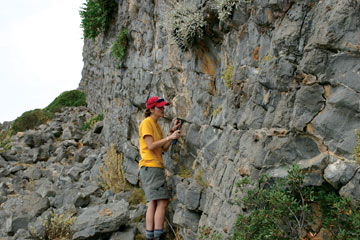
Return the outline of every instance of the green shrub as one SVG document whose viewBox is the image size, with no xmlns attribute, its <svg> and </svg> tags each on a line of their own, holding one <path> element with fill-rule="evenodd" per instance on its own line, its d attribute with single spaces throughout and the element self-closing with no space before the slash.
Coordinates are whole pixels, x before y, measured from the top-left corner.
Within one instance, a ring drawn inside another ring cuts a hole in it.
<svg viewBox="0 0 360 240">
<path fill-rule="evenodd" d="M 194 5 L 194 3 L 190 1 L 184 1 L 180 3 L 175 3 L 173 10 L 171 10 L 168 16 L 168 27 L 170 35 L 177 44 L 182 51 L 186 51 L 192 46 L 196 39 L 201 39 L 204 35 L 204 29 L 206 25 L 203 9 L 200 9 Z"/>
<path fill-rule="evenodd" d="M 231 88 L 232 84 L 232 77 L 234 66 L 233 64 L 227 66 L 225 71 L 222 74 L 222 78 L 224 81 L 224 82 L 226 88 Z"/>
<path fill-rule="evenodd" d="M 209 227 L 203 226 L 199 228 L 198 233 L 198 239 L 201 240 L 221 240 L 223 239 L 221 234 L 215 230 L 214 230 Z"/>
<path fill-rule="evenodd" d="M 52 113 L 49 112 L 41 109 L 34 109 L 36 110 L 32 110 L 25 112 L 19 117 L 15 120 L 12 126 L 12 130 L 14 133 L 19 132 L 25 131 L 31 129 L 32 129 L 40 125 L 45 123 L 52 118 Z"/>
<path fill-rule="evenodd" d="M 108 27 L 114 12 L 115 14 L 117 11 L 117 3 L 113 0 L 86 0 L 86 2 L 80 11 L 81 21 L 81 27 L 83 28 L 84 38 L 89 39 L 95 39 L 98 34 L 105 31 Z"/>
<path fill-rule="evenodd" d="M 51 212 L 48 218 L 44 219 L 40 218 L 40 220 L 45 229 L 45 239 L 72 239 L 73 231 L 72 233 L 71 227 L 76 220 L 76 217 L 66 216 L 63 214 L 56 214 L 52 212 Z M 36 234 L 37 234 L 35 228 L 31 230 Z"/>
<path fill-rule="evenodd" d="M 216 3 L 214 8 L 216 9 L 218 13 L 218 17 L 220 21 L 224 22 L 229 19 L 232 15 L 235 8 L 237 8 L 241 6 L 241 4 L 251 3 L 253 1 L 251 0 L 216 0 Z"/>
<path fill-rule="evenodd" d="M 104 120 L 103 114 L 99 114 L 85 122 L 82 126 L 82 130 L 87 131 L 89 129 L 93 128 L 96 122 L 98 122 Z"/>
<path fill-rule="evenodd" d="M 360 163 L 360 133 L 358 129 L 355 130 L 355 131 L 357 138 L 357 144 L 354 150 L 354 157 L 357 162 Z"/>
<path fill-rule="evenodd" d="M 86 97 L 84 93 L 78 90 L 73 90 L 69 91 L 66 91 L 62 93 L 52 102 L 45 108 L 45 110 L 51 112 L 55 112 L 59 110 L 64 107 L 68 107 L 75 106 L 73 107 L 80 106 L 86 106 Z"/>
<path fill-rule="evenodd" d="M 128 44 L 128 37 L 127 39 L 128 30 L 127 28 L 123 28 L 120 32 L 117 37 L 117 39 L 114 43 L 111 50 L 112 54 L 116 59 L 118 65 L 118 67 L 124 58 Z"/>
<path fill-rule="evenodd" d="M 247 196 L 241 200 L 245 214 L 238 217 L 237 222 L 232 235 L 232 240 L 271 239 L 307 239 L 317 234 L 320 229 L 324 229 L 331 233 L 334 239 L 360 239 L 360 207 L 351 206 L 351 200 L 341 198 L 331 187 L 327 186 L 317 187 L 305 186 L 303 182 L 304 175 L 298 166 L 294 166 L 289 171 L 287 177 L 283 179 L 271 180 L 265 176 L 261 177 L 253 189 L 249 190 Z M 239 183 L 240 188 L 249 183 L 246 177 L 245 180 Z M 314 227 L 315 222 L 321 226 Z M 315 206 L 319 206 L 317 211 Z"/>
<path fill-rule="evenodd" d="M 7 130 L 4 130 L 0 131 L 0 148 L 2 148 L 4 150 L 9 150 L 10 148 L 10 144 L 9 146 L 11 136 L 15 134 L 16 132 L 11 128 Z"/>
</svg>

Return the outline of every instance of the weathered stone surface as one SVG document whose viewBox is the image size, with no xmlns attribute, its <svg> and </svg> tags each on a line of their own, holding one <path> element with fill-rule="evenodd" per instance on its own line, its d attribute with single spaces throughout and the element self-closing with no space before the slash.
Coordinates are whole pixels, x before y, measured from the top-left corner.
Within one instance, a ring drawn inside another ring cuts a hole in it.
<svg viewBox="0 0 360 240">
<path fill-rule="evenodd" d="M 85 209 L 83 213 L 79 216 L 72 227 L 74 232 L 73 239 L 85 239 L 93 237 L 98 234 L 102 234 L 112 232 L 117 230 L 121 226 L 125 225 L 128 221 L 128 203 L 124 201 L 117 202 L 101 205 L 96 206 Z"/>
<path fill-rule="evenodd" d="M 341 86 L 329 88 L 330 94 L 325 109 L 312 121 L 315 133 L 322 136 L 324 139 L 324 143 L 328 148 L 331 151 L 339 155 L 342 155 L 350 159 L 353 159 L 353 150 L 356 145 L 356 136 L 354 130 L 360 128 L 359 116 L 355 113 L 359 107 L 356 102 L 360 101 L 360 97 L 359 94 L 348 88 Z"/>
<path fill-rule="evenodd" d="M 173 220 L 174 223 L 183 225 L 190 229 L 194 232 L 196 232 L 198 227 L 198 223 L 200 219 L 200 215 L 198 213 L 185 209 L 187 208 L 178 207 L 174 215 Z"/>
<path fill-rule="evenodd" d="M 338 189 L 346 184 L 353 178 L 356 171 L 359 166 L 356 164 L 352 162 L 345 162 L 341 160 L 339 160 L 334 163 L 328 165 L 325 170 L 324 173 L 324 177 L 328 183 L 329 182 L 334 188 Z"/>
<path fill-rule="evenodd" d="M 0 155 L 0 167 L 2 168 L 6 168 L 8 165 L 7 161 Z"/>
<path fill-rule="evenodd" d="M 359 186 L 360 180 L 360 173 L 358 169 L 355 175 L 346 185 L 341 188 L 339 192 L 341 196 L 347 197 L 352 199 L 355 205 L 360 203 L 360 184 Z"/>
<path fill-rule="evenodd" d="M 317 114 L 321 111 L 324 105 L 325 101 L 323 97 L 324 90 L 322 86 L 316 84 L 309 86 L 304 86 L 299 89 L 296 94 L 296 97 L 294 105 L 294 109 L 292 115 L 292 120 L 289 127 L 293 127 L 301 132 L 307 124 L 312 121 Z"/>
<path fill-rule="evenodd" d="M 27 229 L 27 225 L 38 216 L 43 212 L 49 208 L 50 204 L 47 198 L 42 198 L 39 194 L 35 193 L 31 193 L 31 194 L 10 199 L 5 203 L 4 208 L 5 211 L 9 216 L 6 221 L 6 231 L 9 233 L 14 233 L 20 229 Z"/>
<path fill-rule="evenodd" d="M 77 166 L 73 166 L 75 167 L 70 168 L 67 173 L 68 177 L 69 175 L 73 181 L 78 181 L 80 177 L 80 175 L 85 169 L 81 167 Z"/>
<path fill-rule="evenodd" d="M 127 228 L 126 228 L 121 231 L 113 233 L 109 239 L 110 240 L 116 240 L 131 239 L 135 239 L 136 228 L 133 227 L 129 228 L 131 227 Z"/>
<path fill-rule="evenodd" d="M 67 189 L 69 190 L 64 190 L 60 192 L 57 192 L 55 199 L 54 205 L 56 208 L 60 208 L 61 206 L 70 205 L 77 207 L 86 207 L 90 202 L 90 197 L 91 193 L 87 191 L 83 191 L 79 189 Z"/>
<path fill-rule="evenodd" d="M 14 240 L 29 239 L 33 239 L 33 238 L 30 233 L 30 232 L 24 229 L 19 229 L 15 234 L 12 239 Z"/>
<path fill-rule="evenodd" d="M 42 175 L 41 171 L 40 170 L 37 166 L 33 166 L 33 167 L 26 169 L 23 174 L 24 177 L 29 179 L 36 180 L 40 179 Z"/>
</svg>

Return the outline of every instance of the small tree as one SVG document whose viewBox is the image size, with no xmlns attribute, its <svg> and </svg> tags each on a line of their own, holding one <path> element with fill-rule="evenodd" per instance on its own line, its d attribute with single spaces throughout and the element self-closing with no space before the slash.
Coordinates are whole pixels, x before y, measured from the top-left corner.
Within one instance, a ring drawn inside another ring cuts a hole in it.
<svg viewBox="0 0 360 240">
<path fill-rule="evenodd" d="M 306 239 L 318 233 L 311 227 L 316 218 L 320 224 L 320 227 L 327 230 L 336 239 L 360 239 L 360 207 L 351 205 L 351 201 L 340 197 L 333 189 L 327 186 L 315 187 L 304 185 L 304 174 L 296 164 L 288 172 L 288 176 L 283 179 L 279 179 L 272 181 L 268 176 L 262 176 L 253 189 L 249 190 L 246 197 L 241 202 L 246 213 L 238 217 L 232 238 L 233 240 L 272 239 Z M 237 184 L 242 188 L 250 183 L 247 178 Z M 314 210 L 316 206 L 320 206 L 318 211 Z"/>
</svg>

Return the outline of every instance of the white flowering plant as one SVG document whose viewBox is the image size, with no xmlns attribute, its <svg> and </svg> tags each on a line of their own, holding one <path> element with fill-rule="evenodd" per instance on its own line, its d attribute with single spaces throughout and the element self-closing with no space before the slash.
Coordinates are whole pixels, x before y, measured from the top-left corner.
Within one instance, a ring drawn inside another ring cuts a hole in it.
<svg viewBox="0 0 360 240">
<path fill-rule="evenodd" d="M 203 38 L 204 34 L 204 30 L 206 23 L 203 9 L 195 6 L 193 2 L 187 1 L 174 3 L 174 8 L 170 12 L 168 16 L 168 30 L 172 38 L 177 44 L 181 50 L 185 51 L 189 49 L 194 43 L 198 39 Z"/>
<path fill-rule="evenodd" d="M 239 7 L 242 5 L 240 4 L 245 4 L 252 3 L 252 0 L 215 0 L 216 2 L 214 6 L 218 13 L 218 17 L 221 22 L 224 22 L 230 18 L 233 13 L 234 9 Z"/>
</svg>

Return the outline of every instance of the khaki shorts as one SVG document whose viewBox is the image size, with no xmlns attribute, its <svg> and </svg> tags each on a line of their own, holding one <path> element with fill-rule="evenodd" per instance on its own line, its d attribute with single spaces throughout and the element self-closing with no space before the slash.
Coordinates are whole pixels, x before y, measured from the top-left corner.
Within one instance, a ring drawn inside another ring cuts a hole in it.
<svg viewBox="0 0 360 240">
<path fill-rule="evenodd" d="M 165 176 L 165 172 L 163 168 L 153 167 L 141 167 L 140 172 L 140 177 L 142 185 L 142 187 L 145 193 L 146 200 L 149 201 L 163 199 L 169 199 L 170 197 L 170 192 L 168 188 Z"/>
</svg>

